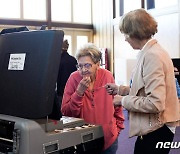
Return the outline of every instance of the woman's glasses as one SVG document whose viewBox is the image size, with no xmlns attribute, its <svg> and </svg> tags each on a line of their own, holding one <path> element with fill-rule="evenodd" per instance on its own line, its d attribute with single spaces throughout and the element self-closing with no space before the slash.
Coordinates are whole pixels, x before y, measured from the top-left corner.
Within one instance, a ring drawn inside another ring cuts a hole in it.
<svg viewBox="0 0 180 154">
<path fill-rule="evenodd" d="M 91 68 L 93 64 L 87 63 L 83 64 L 77 64 L 76 66 L 78 70 L 82 70 L 84 66 L 85 69 L 90 69 Z"/>
</svg>

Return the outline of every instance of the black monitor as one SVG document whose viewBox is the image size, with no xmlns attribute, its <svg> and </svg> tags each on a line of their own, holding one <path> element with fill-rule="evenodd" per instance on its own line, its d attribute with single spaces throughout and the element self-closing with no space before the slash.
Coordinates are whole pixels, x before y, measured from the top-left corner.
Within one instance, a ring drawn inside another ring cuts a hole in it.
<svg viewBox="0 0 180 154">
<path fill-rule="evenodd" d="M 24 118 L 35 119 L 41 118 L 45 117 L 51 113 L 53 105 L 55 89 L 58 72 L 60 61 L 60 53 L 64 36 L 64 32 L 59 30 L 48 30 L 42 31 L 36 31 L 18 32 L 5 34 L 0 36 L 0 114 L 10 115 Z"/>
</svg>

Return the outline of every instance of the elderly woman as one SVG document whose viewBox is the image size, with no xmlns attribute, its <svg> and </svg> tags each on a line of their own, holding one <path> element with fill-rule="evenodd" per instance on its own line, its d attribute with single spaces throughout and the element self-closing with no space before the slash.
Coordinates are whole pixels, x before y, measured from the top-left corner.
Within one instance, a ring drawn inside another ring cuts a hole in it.
<svg viewBox="0 0 180 154">
<path fill-rule="evenodd" d="M 166 147 L 161 148 L 157 143 L 160 142 L 172 142 L 174 135 L 175 131 L 175 127 L 178 123 L 179 117 L 179 102 L 178 102 L 176 90 L 173 64 L 168 54 L 160 45 L 157 40 L 152 38 L 157 31 L 157 23 L 154 18 L 143 9 L 138 9 L 125 14 L 122 18 L 120 22 L 120 31 L 125 35 L 125 40 L 131 45 L 133 49 L 139 49 L 140 51 L 137 58 L 137 63 L 132 74 L 132 78 L 131 82 L 130 87 L 119 86 L 119 87 L 113 84 L 107 84 L 106 88 L 109 94 L 117 94 L 113 102 L 115 106 L 122 106 L 129 111 L 130 132 L 130 137 L 134 136 L 138 136 L 135 145 L 134 154 L 168 154 L 170 149 Z"/>
<path fill-rule="evenodd" d="M 102 125 L 104 133 L 104 140 L 105 140 L 103 153 L 115 154 L 118 146 L 118 141 L 117 137 L 120 132 L 124 127 L 123 122 L 124 122 L 124 118 L 121 106 L 117 107 L 113 107 L 113 96 L 108 94 L 104 86 L 108 83 L 114 83 L 114 79 L 111 73 L 107 70 L 100 68 L 101 53 L 99 49 L 95 45 L 88 43 L 78 50 L 77 57 L 78 64 L 77 67 L 78 71 L 72 73 L 67 82 L 65 89 L 61 108 L 63 115 L 75 117 L 82 118 L 88 123 Z"/>
</svg>

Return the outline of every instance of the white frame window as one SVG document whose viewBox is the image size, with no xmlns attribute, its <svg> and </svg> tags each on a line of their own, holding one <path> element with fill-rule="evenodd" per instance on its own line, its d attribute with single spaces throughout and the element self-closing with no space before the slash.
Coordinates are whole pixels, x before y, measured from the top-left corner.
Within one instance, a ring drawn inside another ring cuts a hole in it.
<svg viewBox="0 0 180 154">
<path fill-rule="evenodd" d="M 11 18 L 13 19 L 20 18 L 20 14 L 21 8 L 20 9 L 21 0 L 0 0 L 1 7 L 0 12 L 0 18 Z"/>
<path fill-rule="evenodd" d="M 83 23 L 90 24 L 92 23 L 92 12 L 91 14 L 92 8 L 92 0 L 51 0 L 52 19 L 52 21 L 63 22 L 79 23 Z"/>
<path fill-rule="evenodd" d="M 73 23 L 88 24 L 92 24 L 92 0 L 0 0 L 0 3 L 2 7 L 0 10 L 0 18 L 16 19 L 27 20 L 36 20 L 45 21 L 50 20 L 50 22 L 58 22 Z"/>
<path fill-rule="evenodd" d="M 63 29 L 63 30 L 65 33 L 64 39 L 72 38 L 70 39 L 72 40 L 68 40 L 68 41 L 70 45 L 68 51 L 70 55 L 75 56 L 76 54 L 77 48 L 81 45 L 83 45 L 85 43 L 92 42 L 93 34 L 92 30 L 79 30 L 67 29 Z M 78 37 L 80 36 L 87 37 L 87 42 L 85 42 L 85 40 L 80 41 L 82 42 L 78 41 Z M 78 45 L 79 42 L 79 46 Z"/>
</svg>

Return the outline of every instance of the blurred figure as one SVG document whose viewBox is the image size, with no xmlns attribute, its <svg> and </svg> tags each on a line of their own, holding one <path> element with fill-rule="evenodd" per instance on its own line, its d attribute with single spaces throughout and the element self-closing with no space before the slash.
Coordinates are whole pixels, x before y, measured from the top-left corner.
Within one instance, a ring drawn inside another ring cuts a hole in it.
<svg viewBox="0 0 180 154">
<path fill-rule="evenodd" d="M 153 39 L 154 34 L 158 31 L 157 27 L 157 23 L 154 18 L 143 9 L 137 9 L 126 14 L 122 16 L 119 27 L 120 31 L 124 34 L 126 41 L 131 45 L 133 49 L 137 49 L 140 50 L 137 59 L 137 63 L 132 74 L 132 79 L 129 87 L 123 86 L 118 86 L 114 84 L 107 84 L 106 87 L 108 94 L 117 94 L 114 99 L 114 106 L 122 106 L 129 111 L 129 115 L 130 129 L 129 133 L 130 137 L 134 136 L 138 136 L 136 141 L 134 150 L 134 154 L 168 154 L 171 148 L 164 148 L 156 147 L 158 142 L 167 142 L 172 143 L 175 131 L 175 127 L 177 126 L 180 119 L 179 110 L 179 102 L 177 98 L 176 88 L 175 84 L 174 69 L 172 61 L 168 54 L 160 45 L 157 40 Z"/>
<path fill-rule="evenodd" d="M 76 66 L 77 64 L 77 60 L 67 52 L 69 45 L 68 40 L 64 40 L 62 46 L 61 54 L 61 58 L 59 67 L 59 71 L 57 80 L 57 84 L 54 103 L 52 114 L 49 116 L 52 120 L 53 119 L 59 120 L 61 117 L 61 113 L 59 109 L 61 108 L 61 104 L 64 91 L 65 85 L 71 73 L 77 70 Z"/>
<path fill-rule="evenodd" d="M 180 100 L 180 86 L 178 81 L 176 77 L 175 79 L 175 80 L 176 85 L 177 95 Z"/>
<path fill-rule="evenodd" d="M 180 86 L 177 78 L 175 78 L 176 87 L 177 93 L 178 98 L 180 99 Z M 179 72 L 179 71 L 175 66 L 174 69 L 174 74 L 176 75 L 180 75 Z"/>
<path fill-rule="evenodd" d="M 61 61 L 60 62 L 59 70 L 57 82 L 57 92 L 58 96 L 63 97 L 64 89 L 67 81 L 71 73 L 77 70 L 76 66 L 77 64 L 77 60 L 67 52 L 69 45 L 68 40 L 64 40 L 63 44 L 62 45 Z"/>
<path fill-rule="evenodd" d="M 104 133 L 104 149 L 103 154 L 116 154 L 118 146 L 118 136 L 121 131 L 124 127 L 124 118 L 121 106 L 113 107 L 113 95 L 108 95 L 104 86 L 108 83 L 114 83 L 114 79 L 111 73 L 107 70 L 99 67 L 100 66 L 101 54 L 100 50 L 92 43 L 88 43 L 78 50 L 77 56 L 78 63 L 77 67 L 79 71 L 72 73 L 67 82 L 64 93 L 61 110 L 63 115 L 68 116 L 82 118 L 88 123 L 93 124 L 102 125 Z"/>
</svg>

